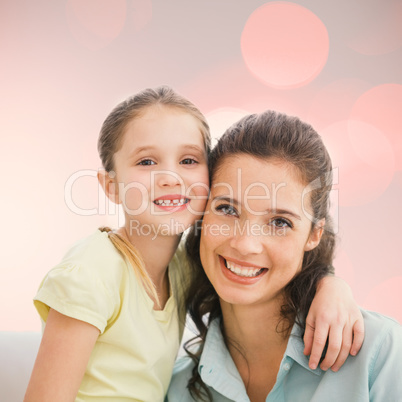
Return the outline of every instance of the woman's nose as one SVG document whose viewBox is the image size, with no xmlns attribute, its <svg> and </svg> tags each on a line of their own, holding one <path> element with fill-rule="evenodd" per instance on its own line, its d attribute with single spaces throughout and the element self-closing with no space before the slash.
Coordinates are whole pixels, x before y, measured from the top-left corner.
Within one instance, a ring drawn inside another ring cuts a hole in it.
<svg viewBox="0 0 402 402">
<path fill-rule="evenodd" d="M 234 249 L 241 254 L 245 256 L 251 254 L 260 254 L 263 250 L 263 245 L 261 241 L 261 237 L 257 235 L 252 234 L 249 227 L 244 227 L 241 233 L 234 233 L 234 234 L 230 241 L 230 246 Z"/>
</svg>

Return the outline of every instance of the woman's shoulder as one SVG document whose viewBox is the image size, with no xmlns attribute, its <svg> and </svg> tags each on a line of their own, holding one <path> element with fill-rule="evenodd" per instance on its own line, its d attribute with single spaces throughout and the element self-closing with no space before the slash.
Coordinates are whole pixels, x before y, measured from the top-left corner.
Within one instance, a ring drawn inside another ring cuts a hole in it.
<svg viewBox="0 0 402 402">
<path fill-rule="evenodd" d="M 362 310 L 365 326 L 365 338 L 362 348 L 356 358 L 356 362 L 363 360 L 366 365 L 368 375 L 370 394 L 370 400 L 398 400 L 402 392 L 402 384 L 400 380 L 402 376 L 402 326 L 395 320 L 378 313 L 366 310 Z"/>
<path fill-rule="evenodd" d="M 361 309 L 362 314 L 364 319 L 365 327 L 365 341 L 374 342 L 372 341 L 380 342 L 384 337 L 397 335 L 402 333 L 402 326 L 394 319 L 377 312 Z"/>
<path fill-rule="evenodd" d="M 365 329 L 365 336 L 363 345 L 359 355 L 366 356 L 370 361 L 371 369 L 380 368 L 389 364 L 391 359 L 398 356 L 398 361 L 395 361 L 395 370 L 398 366 L 402 375 L 402 326 L 394 319 L 379 313 L 362 309 L 361 311 L 364 319 Z"/>
</svg>

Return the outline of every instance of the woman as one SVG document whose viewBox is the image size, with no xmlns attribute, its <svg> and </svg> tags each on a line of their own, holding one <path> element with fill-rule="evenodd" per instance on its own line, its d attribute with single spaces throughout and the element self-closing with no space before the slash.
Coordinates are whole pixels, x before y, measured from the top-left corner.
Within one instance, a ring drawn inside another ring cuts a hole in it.
<svg viewBox="0 0 402 402">
<path fill-rule="evenodd" d="M 198 400 L 229 401 L 391 401 L 402 400 L 402 330 L 397 323 L 378 314 L 363 311 L 366 329 L 365 342 L 358 356 L 349 358 L 339 373 L 309 368 L 302 338 L 308 310 L 315 293 L 319 279 L 331 272 L 335 241 L 328 209 L 332 182 L 330 158 L 319 136 L 311 127 L 298 119 L 268 111 L 264 113 L 245 117 L 227 131 L 213 151 L 210 160 L 211 194 L 200 231 L 193 232 L 186 246 L 192 259 L 195 272 L 189 305 L 190 314 L 199 331 L 200 347 L 188 346 L 190 356 L 178 362 L 168 395 L 169 401 L 177 402 Z"/>
</svg>

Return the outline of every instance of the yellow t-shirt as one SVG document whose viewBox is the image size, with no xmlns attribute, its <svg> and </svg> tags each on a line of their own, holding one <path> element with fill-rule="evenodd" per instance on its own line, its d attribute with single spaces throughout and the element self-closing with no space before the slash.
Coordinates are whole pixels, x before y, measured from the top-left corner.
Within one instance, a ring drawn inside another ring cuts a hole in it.
<svg viewBox="0 0 402 402">
<path fill-rule="evenodd" d="M 67 316 L 90 323 L 99 329 L 100 334 L 93 350 L 77 396 L 76 401 L 143 401 L 152 402 L 163 401 L 169 384 L 185 321 L 185 311 L 183 307 L 183 292 L 188 278 L 182 268 L 181 256 L 175 255 L 169 266 L 169 274 L 171 294 L 163 311 L 155 311 L 151 300 L 138 280 L 131 265 L 127 263 L 109 239 L 107 233 L 98 231 L 94 234 L 75 244 L 58 265 L 49 272 L 42 282 L 33 303 L 45 323 L 50 307 Z"/>
</svg>

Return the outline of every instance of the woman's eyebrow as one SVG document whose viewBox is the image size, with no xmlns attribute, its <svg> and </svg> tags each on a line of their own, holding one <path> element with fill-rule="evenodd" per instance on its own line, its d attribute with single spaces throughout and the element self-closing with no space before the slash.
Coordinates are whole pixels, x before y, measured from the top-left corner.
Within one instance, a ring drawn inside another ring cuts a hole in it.
<svg viewBox="0 0 402 402">
<path fill-rule="evenodd" d="M 297 214 L 291 211 L 285 209 L 281 209 L 275 208 L 277 209 L 267 209 L 267 213 L 270 214 L 274 215 L 279 214 L 289 215 L 294 217 L 295 218 L 299 220 L 301 220 L 301 217 Z"/>
<path fill-rule="evenodd" d="M 212 198 L 213 201 L 224 201 L 230 204 L 235 205 L 239 205 L 239 202 L 235 199 L 225 196 L 217 196 Z"/>
</svg>

